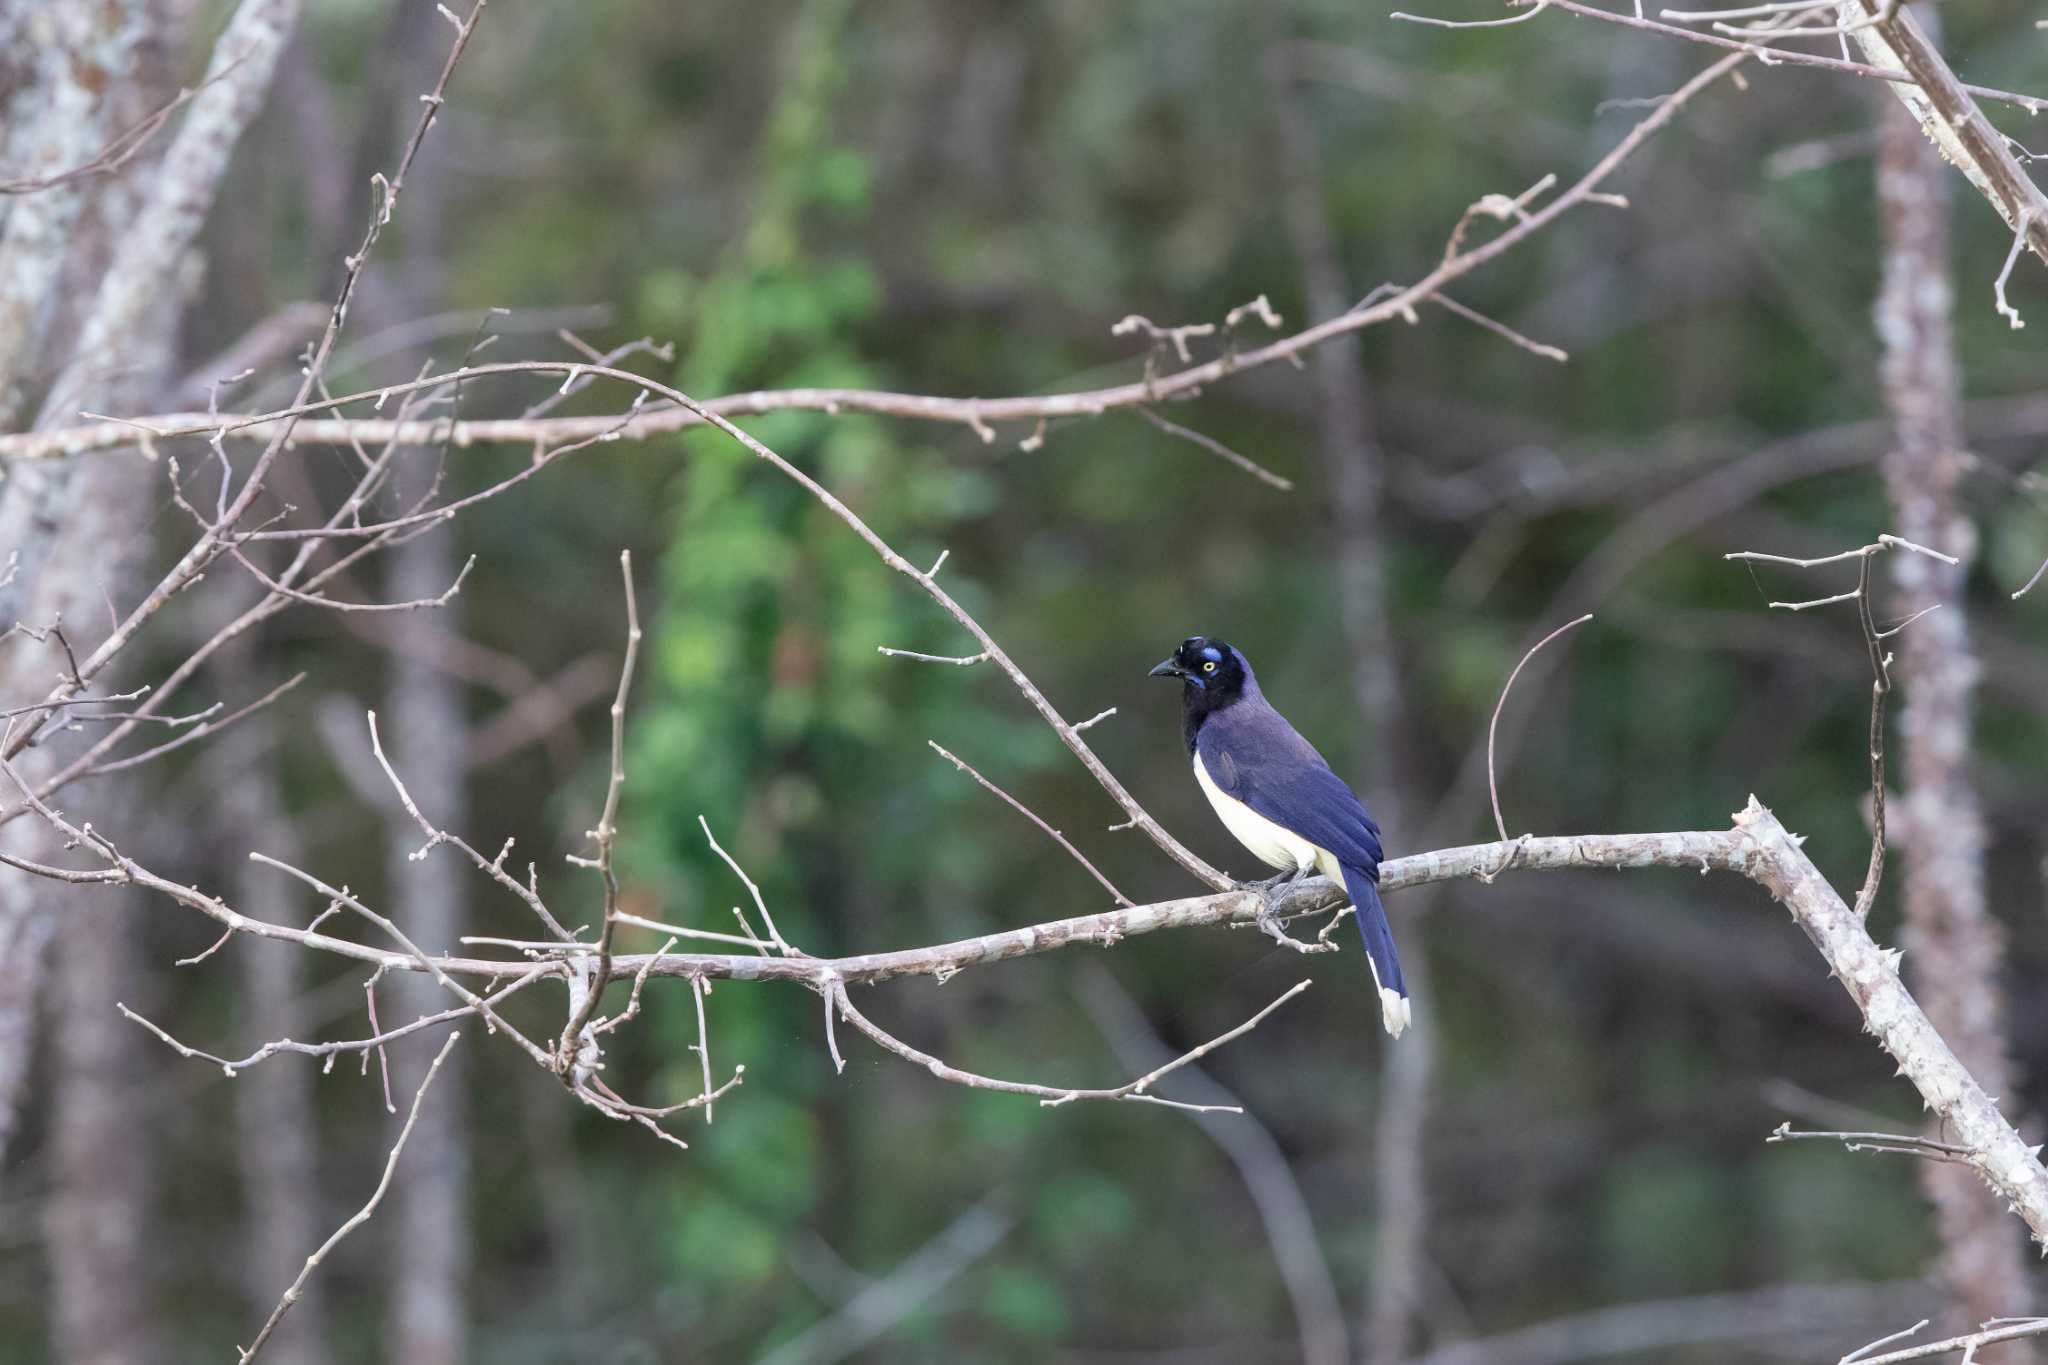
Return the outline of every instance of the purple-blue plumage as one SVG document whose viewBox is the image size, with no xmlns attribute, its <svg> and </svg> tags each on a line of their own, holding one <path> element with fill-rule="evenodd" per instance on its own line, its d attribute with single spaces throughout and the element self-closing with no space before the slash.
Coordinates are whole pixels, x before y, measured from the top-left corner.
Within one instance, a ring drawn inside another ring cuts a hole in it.
<svg viewBox="0 0 2048 1365">
<path fill-rule="evenodd" d="M 1258 814 L 1333 854 L 1341 864 L 1360 867 L 1375 879 L 1382 852 L 1379 829 L 1362 802 L 1306 739 L 1260 694 L 1247 669 L 1247 685 L 1237 701 L 1208 715 L 1196 735 L 1196 751 L 1218 789 L 1251 807 Z"/>
<path fill-rule="evenodd" d="M 1272 851 L 1272 832 L 1255 820 L 1247 822 L 1234 803 L 1330 857 L 1316 860 L 1306 849 L 1292 855 L 1324 866 L 1334 861 L 1353 902 L 1361 934 L 1382 992 L 1388 1030 L 1398 1035 L 1407 1017 L 1406 989 L 1377 886 L 1382 850 L 1380 831 L 1363 803 L 1306 739 L 1266 700 L 1243 654 L 1222 641 L 1197 635 L 1153 672 L 1183 680 L 1183 735 L 1220 816 L 1253 851 L 1283 871 L 1289 855 Z"/>
</svg>

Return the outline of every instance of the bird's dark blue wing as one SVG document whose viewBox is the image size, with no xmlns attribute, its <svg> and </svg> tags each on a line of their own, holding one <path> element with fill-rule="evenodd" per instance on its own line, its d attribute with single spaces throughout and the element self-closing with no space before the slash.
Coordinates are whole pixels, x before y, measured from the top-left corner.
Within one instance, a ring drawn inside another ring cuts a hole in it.
<svg viewBox="0 0 2048 1365">
<path fill-rule="evenodd" d="M 1362 869 L 1376 881 L 1382 853 L 1380 831 L 1361 801 L 1310 744 L 1262 697 L 1250 697 L 1207 718 L 1197 737 L 1197 751 L 1211 780 L 1224 792 L 1247 805 L 1258 814 L 1333 854 L 1341 863 Z"/>
</svg>

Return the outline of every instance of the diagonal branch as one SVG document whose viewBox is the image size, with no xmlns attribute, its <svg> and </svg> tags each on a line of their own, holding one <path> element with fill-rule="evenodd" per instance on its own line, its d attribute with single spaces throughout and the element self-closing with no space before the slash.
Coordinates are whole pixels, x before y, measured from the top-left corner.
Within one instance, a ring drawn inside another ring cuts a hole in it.
<svg viewBox="0 0 2048 1365">
<path fill-rule="evenodd" d="M 1907 6 L 1894 0 L 1838 0 L 1841 22 L 1874 67 L 1903 74 L 1907 79 L 1890 86 L 1946 160 L 1955 165 L 2042 261 L 2048 262 L 2048 197 L 2030 178 L 2004 136 L 1991 126 L 1967 87 L 1959 80 Z"/>
</svg>

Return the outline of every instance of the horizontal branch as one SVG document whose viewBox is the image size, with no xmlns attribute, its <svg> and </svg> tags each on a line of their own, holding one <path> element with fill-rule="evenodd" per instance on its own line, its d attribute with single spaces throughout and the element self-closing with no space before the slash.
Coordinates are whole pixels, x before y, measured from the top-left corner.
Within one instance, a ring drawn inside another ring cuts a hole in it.
<svg viewBox="0 0 2048 1365">
<path fill-rule="evenodd" d="M 553 443 L 578 440 L 639 440 L 706 424 L 706 413 L 732 418 L 790 410 L 874 414 L 963 425 L 992 441 L 992 425 L 1100 416 L 1107 411 L 1190 397 L 1233 374 L 1296 358 L 1325 341 L 1392 320 L 1410 321 L 1438 291 L 1517 245 L 1595 195 L 1599 185 L 1673 118 L 1693 96 L 1731 71 L 1748 55 L 1741 52 L 1707 67 L 1659 105 L 1577 181 L 1549 203 L 1520 213 L 1498 236 L 1448 255 L 1423 278 L 1374 301 L 1263 346 L 1226 352 L 1208 361 L 1126 384 L 1070 393 L 989 399 L 944 397 L 882 391 L 818 388 L 757 391 L 702 402 L 703 413 L 678 408 L 644 411 L 623 422 L 617 416 L 459 421 L 302 420 L 295 417 L 401 392 L 403 385 L 256 416 L 174 413 L 0 437 L 0 460 L 54 458 L 147 444 L 161 436 L 222 434 L 239 441 L 272 439 L 291 420 L 290 441 L 296 445 Z M 534 366 L 470 366 L 464 376 L 504 373 Z M 604 374 L 602 366 L 583 365 L 579 373 Z M 456 377 L 445 375 L 424 382 L 443 385 Z"/>
<path fill-rule="evenodd" d="M 1958 1160 L 1972 1167 L 2048 1247 L 2048 1172 L 1938 1033 L 1899 978 L 1900 953 L 1873 942 L 1861 916 L 1839 895 L 1773 814 L 1752 797 L 1727 830 L 1524 838 L 1420 853 L 1381 864 L 1381 889 L 1387 893 L 1467 877 L 1491 883 L 1506 871 L 1664 867 L 1734 872 L 1760 885 L 1786 907 L 1853 1001 L 1865 1023 L 1934 1113 Z M 1317 913 L 1343 904 L 1342 889 L 1319 877 L 1274 890 L 1253 887 L 1081 916 L 922 948 L 831 958 L 810 958 L 785 945 L 780 955 L 671 953 L 612 956 L 612 971 L 639 984 L 653 976 L 791 982 L 819 993 L 831 1018 L 834 1003 L 848 1007 L 847 985 L 925 974 L 942 982 L 964 968 L 1089 943 L 1107 947 L 1125 938 L 1167 929 Z M 387 950 L 249 917 L 208 894 L 152 873 L 89 827 L 79 828 L 30 794 L 27 798 L 48 823 L 109 864 L 98 872 L 16 865 L 45 876 L 124 883 L 159 892 L 242 933 L 292 942 L 391 970 L 426 971 L 501 1030 L 507 1027 L 481 999 L 451 978 L 531 978 L 536 965 L 549 965 L 572 985 L 583 981 L 596 946 L 577 944 L 525 951 L 518 960 L 430 957 L 354 898 L 294 868 L 276 864 L 379 926 L 406 951 Z M 514 1031 L 514 1039 L 547 1062 L 547 1055 Z"/>
<path fill-rule="evenodd" d="M 926 975 L 945 980 L 963 969 L 1083 944 L 1111 946 L 1121 940 L 1170 929 L 1258 922 L 1261 904 L 1270 898 L 1272 913 L 1287 919 L 1345 905 L 1343 888 L 1318 876 L 1267 892 L 1254 887 L 1085 915 L 920 948 L 831 958 L 788 955 L 677 953 L 615 956 L 615 970 L 622 978 L 645 969 L 653 976 L 792 982 L 809 986 L 833 978 L 852 984 L 870 984 L 905 976 Z M 1419 886 L 1497 874 L 1505 864 L 1517 870 L 1606 869 L 1668 867 L 1746 873 L 1750 842 L 1737 830 L 1534 838 L 1455 847 L 1392 860 L 1381 864 L 1381 891 L 1391 893 Z M 241 931 L 285 939 L 397 971 L 426 970 L 415 956 L 234 915 Z M 433 966 L 449 975 L 497 979 L 523 975 L 533 967 L 532 959 L 431 958 Z M 144 883 L 190 904 L 195 898 L 226 912 L 217 902 L 156 878 Z M 593 944 L 547 952 L 594 954 Z"/>
</svg>

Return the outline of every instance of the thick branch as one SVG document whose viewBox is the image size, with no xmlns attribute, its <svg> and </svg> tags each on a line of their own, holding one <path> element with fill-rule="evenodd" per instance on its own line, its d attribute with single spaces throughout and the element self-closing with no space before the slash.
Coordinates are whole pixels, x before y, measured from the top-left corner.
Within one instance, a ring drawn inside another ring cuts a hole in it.
<svg viewBox="0 0 2048 1365">
<path fill-rule="evenodd" d="M 1889 84 L 1946 160 L 1955 165 L 2042 261 L 2048 262 L 2048 198 L 2026 173 L 2006 139 L 1989 122 L 1906 5 L 1875 0 L 1840 0 L 1841 27 L 1848 30 L 1873 66 L 1906 74 L 1910 81 Z"/>
</svg>

